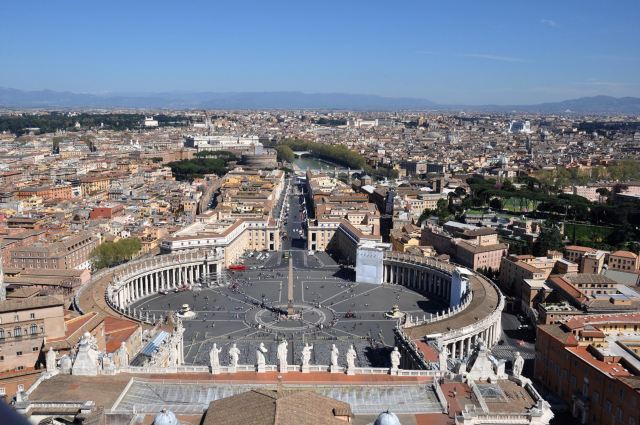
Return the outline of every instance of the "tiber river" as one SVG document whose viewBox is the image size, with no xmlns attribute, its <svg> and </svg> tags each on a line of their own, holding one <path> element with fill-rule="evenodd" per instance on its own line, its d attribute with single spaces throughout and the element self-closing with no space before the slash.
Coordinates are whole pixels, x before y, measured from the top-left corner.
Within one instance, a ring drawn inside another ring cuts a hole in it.
<svg viewBox="0 0 640 425">
<path fill-rule="evenodd" d="M 294 165 L 305 171 L 309 169 L 314 170 L 322 170 L 333 171 L 336 166 L 339 171 L 342 167 L 334 164 L 330 162 L 315 158 L 306 156 L 294 160 Z"/>
</svg>

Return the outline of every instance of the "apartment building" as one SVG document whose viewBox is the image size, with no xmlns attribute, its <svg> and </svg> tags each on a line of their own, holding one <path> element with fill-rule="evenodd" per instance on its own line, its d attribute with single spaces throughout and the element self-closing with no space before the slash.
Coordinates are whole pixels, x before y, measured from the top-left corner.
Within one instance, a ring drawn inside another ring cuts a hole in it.
<svg viewBox="0 0 640 425">
<path fill-rule="evenodd" d="M 508 244 L 500 243 L 496 230 L 486 227 L 478 227 L 458 222 L 448 221 L 443 227 L 433 226 L 426 226 L 422 229 L 421 240 L 421 245 L 433 246 L 438 253 L 449 255 L 453 261 L 474 270 L 490 269 L 496 271 L 500 270 L 501 260 L 508 252 Z"/>
<path fill-rule="evenodd" d="M 640 425 L 640 363 L 637 356 L 640 351 L 640 313 L 635 312 L 630 314 L 594 315 L 572 317 L 561 324 L 539 325 L 537 331 L 534 379 L 547 390 L 559 396 L 567 405 L 571 413 L 582 424 L 605 425 Z"/>
<path fill-rule="evenodd" d="M 46 338 L 54 338 L 63 336 L 65 332 L 63 302 L 60 298 L 51 296 L 43 296 L 23 299 L 9 299 L 0 303 L 0 372 L 7 371 L 18 371 L 35 367 L 39 364 L 40 352 Z"/>
<path fill-rule="evenodd" d="M 92 251 L 99 245 L 99 238 L 89 233 L 84 232 L 82 233 L 65 235 L 56 237 L 49 240 L 35 243 L 29 246 L 23 246 L 12 249 L 10 252 L 11 257 L 10 262 L 11 267 L 20 269 L 24 268 L 43 269 L 86 269 L 90 267 L 90 258 Z"/>
<path fill-rule="evenodd" d="M 65 185 L 61 186 L 41 186 L 27 187 L 17 190 L 16 195 L 17 199 L 22 200 L 27 200 L 33 198 L 39 198 L 43 200 L 55 200 L 72 199 L 73 197 L 72 187 L 69 185 Z"/>
<path fill-rule="evenodd" d="M 609 254 L 607 263 L 610 270 L 615 270 L 627 272 L 635 272 L 639 271 L 640 267 L 640 261 L 638 255 L 628 251 L 619 250 Z"/>
</svg>

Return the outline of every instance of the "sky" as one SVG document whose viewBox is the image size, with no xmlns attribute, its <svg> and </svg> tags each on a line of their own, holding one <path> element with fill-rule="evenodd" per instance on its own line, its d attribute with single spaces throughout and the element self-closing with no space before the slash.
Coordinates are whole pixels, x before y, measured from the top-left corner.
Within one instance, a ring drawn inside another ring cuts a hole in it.
<svg viewBox="0 0 640 425">
<path fill-rule="evenodd" d="M 188 1 L 72 1 L 3 0 L 0 9 L 0 86 L 28 90 L 52 89 L 86 93 L 127 93 L 185 91 L 246 92 L 261 91 L 300 91 L 310 93 L 350 93 L 423 98 L 445 104 L 525 104 L 603 94 L 614 96 L 640 96 L 640 0 L 521 0 L 321 1 Z"/>
</svg>

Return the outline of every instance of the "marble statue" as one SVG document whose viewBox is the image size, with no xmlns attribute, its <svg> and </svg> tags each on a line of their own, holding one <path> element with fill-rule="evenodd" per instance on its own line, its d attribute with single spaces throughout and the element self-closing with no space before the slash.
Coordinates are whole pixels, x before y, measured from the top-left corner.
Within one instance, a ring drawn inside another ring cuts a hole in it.
<svg viewBox="0 0 640 425">
<path fill-rule="evenodd" d="M 305 343 L 305 345 L 302 351 L 302 367 L 304 368 L 309 366 L 311 357 L 311 351 L 313 350 L 313 346 L 308 344 L 309 343 Z"/>
<path fill-rule="evenodd" d="M 52 372 L 56 370 L 56 356 L 57 354 L 55 350 L 54 351 L 52 347 L 51 346 L 47 352 L 46 359 L 46 368 L 47 372 Z"/>
<path fill-rule="evenodd" d="M 112 356 L 110 355 L 103 355 L 101 359 L 102 367 L 102 373 L 105 374 L 111 374 L 115 373 L 115 367 Z"/>
<path fill-rule="evenodd" d="M 335 366 L 336 368 L 338 365 L 338 361 L 339 351 L 335 344 L 332 344 L 331 353 L 331 366 Z"/>
<path fill-rule="evenodd" d="M 212 370 L 213 371 L 219 369 L 220 365 L 219 358 L 219 354 L 222 350 L 218 348 L 216 343 L 214 343 L 209 353 L 210 366 Z"/>
<path fill-rule="evenodd" d="M 261 342 L 260 345 L 256 351 L 257 364 L 258 372 L 264 372 L 265 370 L 266 363 L 265 354 L 268 351 L 263 342 Z"/>
<path fill-rule="evenodd" d="M 279 362 L 280 370 L 280 372 L 286 372 L 287 366 L 288 343 L 287 341 L 283 339 L 278 345 L 277 348 L 277 358 Z"/>
<path fill-rule="evenodd" d="M 117 350 L 116 355 L 116 360 L 115 362 L 118 367 L 125 367 L 129 365 L 129 354 L 126 345 L 124 341 L 122 341 L 119 349 Z"/>
<path fill-rule="evenodd" d="M 441 344 L 438 356 L 439 360 L 439 368 L 441 371 L 445 371 L 448 369 L 448 365 L 447 360 L 449 356 L 449 353 L 447 347 Z"/>
<path fill-rule="evenodd" d="M 515 358 L 513 364 L 513 368 L 512 372 L 514 377 L 520 378 L 521 376 L 524 364 L 524 360 L 520 353 L 521 352 L 516 351 L 515 354 Z"/>
<path fill-rule="evenodd" d="M 238 346 L 234 343 L 230 349 L 229 350 L 230 367 L 235 368 L 237 367 L 239 361 L 240 351 L 237 347 Z"/>
<path fill-rule="evenodd" d="M 170 367 L 177 366 L 178 364 L 178 351 L 177 347 L 173 344 L 169 347 L 169 352 L 168 365 L 166 366 Z"/>
<path fill-rule="evenodd" d="M 394 348 L 390 355 L 391 366 L 391 370 L 396 371 L 399 369 L 400 361 L 401 357 L 402 357 L 399 351 L 398 352 L 398 347 L 394 347 Z"/>
<path fill-rule="evenodd" d="M 346 354 L 347 366 L 347 375 L 351 375 L 355 374 L 355 363 L 357 354 L 353 346 L 354 345 L 351 345 Z"/>
</svg>

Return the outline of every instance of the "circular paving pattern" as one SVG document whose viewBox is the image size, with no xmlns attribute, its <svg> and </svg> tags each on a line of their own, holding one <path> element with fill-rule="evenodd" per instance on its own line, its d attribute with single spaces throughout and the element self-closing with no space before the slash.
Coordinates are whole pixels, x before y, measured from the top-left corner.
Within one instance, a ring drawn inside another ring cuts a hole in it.
<svg viewBox="0 0 640 425">
<path fill-rule="evenodd" d="M 310 330 L 321 330 L 335 320 L 333 312 L 327 308 L 317 307 L 301 304 L 293 304 L 293 309 L 296 313 L 290 316 L 286 314 L 289 305 L 276 305 L 270 308 L 258 308 L 249 310 L 246 315 L 246 320 L 249 325 L 258 325 L 258 329 L 269 329 L 274 331 L 289 332 L 302 332 Z"/>
</svg>

